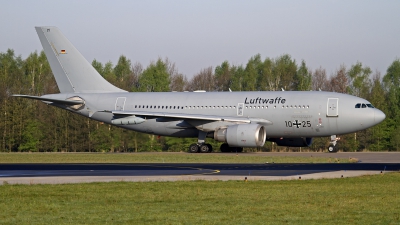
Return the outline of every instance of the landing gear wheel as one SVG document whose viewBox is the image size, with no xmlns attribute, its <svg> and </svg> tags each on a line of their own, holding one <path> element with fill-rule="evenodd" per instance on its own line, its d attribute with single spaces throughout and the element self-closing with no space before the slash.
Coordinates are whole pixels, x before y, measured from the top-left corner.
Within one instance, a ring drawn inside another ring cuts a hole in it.
<svg viewBox="0 0 400 225">
<path fill-rule="evenodd" d="M 338 140 L 339 142 L 340 138 L 337 138 L 336 135 L 331 135 L 330 140 L 331 138 L 330 143 L 328 148 L 328 152 L 331 153 L 336 153 L 338 151 L 337 142 Z"/>
<path fill-rule="evenodd" d="M 202 144 L 199 149 L 200 149 L 200 152 L 203 153 L 208 153 L 210 149 L 208 145 L 206 144 Z"/>
<path fill-rule="evenodd" d="M 208 146 L 209 150 L 208 152 L 212 152 L 213 150 L 213 148 L 211 144 L 205 144 Z"/>
<path fill-rule="evenodd" d="M 227 143 L 223 143 L 220 147 L 220 151 L 223 152 L 230 152 L 230 148 L 228 144 Z"/>
<path fill-rule="evenodd" d="M 189 152 L 192 153 L 197 153 L 199 150 L 199 146 L 196 144 L 191 144 L 189 147 Z"/>
<path fill-rule="evenodd" d="M 337 151 L 337 147 L 333 145 L 329 145 L 328 150 L 329 153 L 336 153 Z"/>
</svg>

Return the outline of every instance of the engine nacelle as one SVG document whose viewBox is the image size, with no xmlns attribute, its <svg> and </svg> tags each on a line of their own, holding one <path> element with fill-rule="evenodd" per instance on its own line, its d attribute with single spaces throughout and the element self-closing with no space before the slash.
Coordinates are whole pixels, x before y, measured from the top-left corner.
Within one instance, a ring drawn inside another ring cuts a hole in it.
<svg viewBox="0 0 400 225">
<path fill-rule="evenodd" d="M 266 134 L 265 127 L 259 124 L 240 124 L 238 125 L 234 125 L 226 127 L 221 127 L 216 129 L 214 133 L 214 139 L 218 141 L 227 143 L 229 146 L 238 147 L 260 147 L 264 145 L 266 138 Z"/>
<path fill-rule="evenodd" d="M 266 141 L 269 141 L 276 142 L 278 146 L 296 147 L 308 147 L 312 144 L 313 138 L 312 138 L 306 137 L 308 138 L 281 138 L 283 139 L 277 138 L 271 138 Z"/>
</svg>

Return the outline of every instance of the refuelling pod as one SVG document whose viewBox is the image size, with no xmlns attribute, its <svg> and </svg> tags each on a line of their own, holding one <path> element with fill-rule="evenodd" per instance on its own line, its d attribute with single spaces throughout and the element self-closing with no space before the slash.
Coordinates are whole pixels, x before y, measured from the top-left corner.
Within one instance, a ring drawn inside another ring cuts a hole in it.
<svg viewBox="0 0 400 225">
<path fill-rule="evenodd" d="M 134 116 L 121 117 L 117 117 L 119 118 L 113 117 L 113 119 L 111 121 L 112 124 L 119 125 L 130 125 L 139 124 L 145 122 L 146 120 L 140 117 L 137 117 L 133 115 Z"/>
<path fill-rule="evenodd" d="M 227 143 L 230 147 L 262 147 L 265 143 L 266 138 L 266 134 L 265 127 L 259 124 L 242 124 L 238 125 L 234 125 L 226 127 L 221 127 L 216 129 L 214 133 L 214 139 L 218 141 Z"/>
</svg>

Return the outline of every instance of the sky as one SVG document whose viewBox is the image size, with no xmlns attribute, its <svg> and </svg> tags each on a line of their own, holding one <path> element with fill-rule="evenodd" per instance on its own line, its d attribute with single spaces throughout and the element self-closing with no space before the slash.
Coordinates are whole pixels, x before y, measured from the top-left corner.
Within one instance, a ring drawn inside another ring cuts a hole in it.
<svg viewBox="0 0 400 225">
<path fill-rule="evenodd" d="M 131 1 L 117 0 L 109 1 L 97 0 L 39 1 L 0 0 L 0 52 L 4 52 L 8 49 L 12 49 L 24 59 L 32 52 L 42 50 L 34 26 L 57 26 L 90 63 L 95 59 L 103 63 L 110 61 L 116 64 L 120 55 L 125 55 L 132 63 L 139 62 L 145 67 L 151 62 L 166 57 L 175 64 L 179 72 L 190 78 L 209 66 L 215 67 L 226 61 L 234 65 L 245 65 L 252 56 L 260 54 L 262 58 L 276 58 L 287 53 L 299 64 L 303 59 L 310 69 L 314 70 L 321 67 L 327 70 L 328 75 L 333 74 L 342 65 L 349 67 L 359 62 L 384 75 L 391 63 L 400 56 L 400 1 L 394 0 L 373 1 L 365 0 L 340 1 L 336 0 L 269 1 L 263 0 L 240 1 L 234 0 L 209 0 Z"/>
</svg>

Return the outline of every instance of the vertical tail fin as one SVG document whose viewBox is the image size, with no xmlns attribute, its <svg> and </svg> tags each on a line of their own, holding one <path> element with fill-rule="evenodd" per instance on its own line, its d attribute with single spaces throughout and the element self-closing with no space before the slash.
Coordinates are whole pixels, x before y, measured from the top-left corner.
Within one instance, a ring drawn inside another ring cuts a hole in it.
<svg viewBox="0 0 400 225">
<path fill-rule="evenodd" d="M 45 53 L 49 62 L 58 86 L 61 93 L 78 93 L 89 92 L 93 93 L 110 92 L 127 92 L 118 88 L 106 81 L 68 40 L 60 31 L 57 27 L 36 27 L 37 32 Z"/>
</svg>

